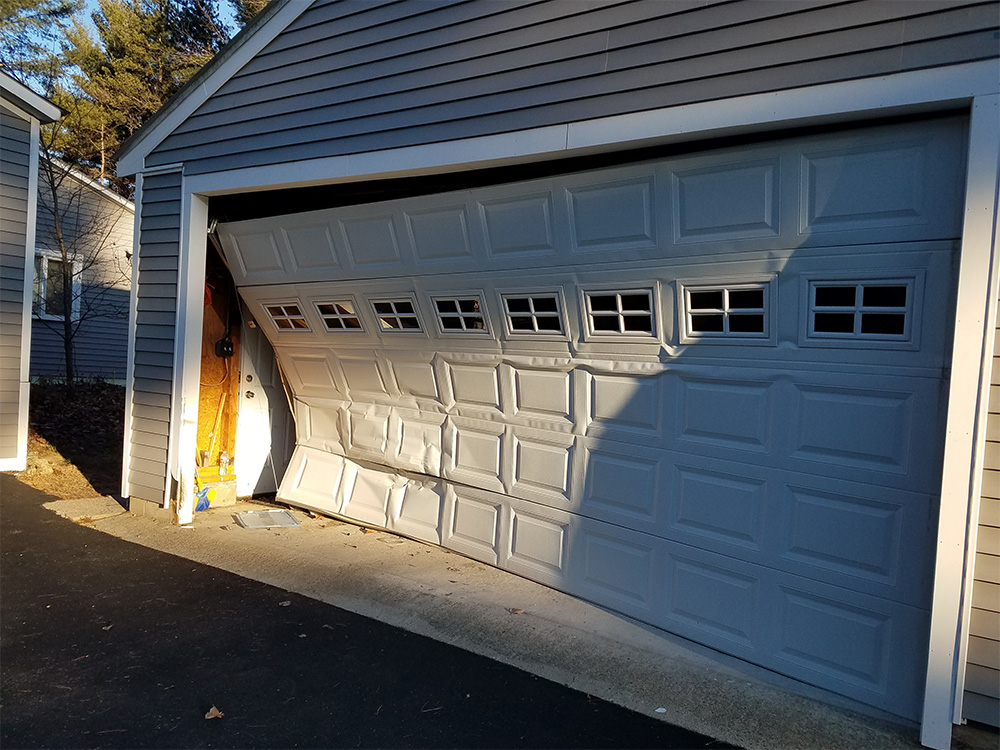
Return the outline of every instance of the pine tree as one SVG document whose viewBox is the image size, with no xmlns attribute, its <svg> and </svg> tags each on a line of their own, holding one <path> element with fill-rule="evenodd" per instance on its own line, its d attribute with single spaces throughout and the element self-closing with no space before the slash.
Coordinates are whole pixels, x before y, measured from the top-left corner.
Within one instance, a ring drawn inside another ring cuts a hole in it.
<svg viewBox="0 0 1000 750">
<path fill-rule="evenodd" d="M 0 0 L 0 64 L 6 73 L 27 85 L 38 84 L 39 79 L 51 73 L 51 57 L 58 49 L 66 24 L 72 15 L 82 7 L 82 0 Z"/>
</svg>

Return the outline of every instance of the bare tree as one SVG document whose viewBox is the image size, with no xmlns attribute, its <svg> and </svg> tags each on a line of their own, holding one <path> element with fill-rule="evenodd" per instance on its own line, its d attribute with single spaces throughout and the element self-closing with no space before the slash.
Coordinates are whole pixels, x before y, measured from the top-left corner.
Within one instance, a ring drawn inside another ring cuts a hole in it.
<svg viewBox="0 0 1000 750">
<path fill-rule="evenodd" d="M 96 319 L 128 319 L 128 297 L 120 293 L 131 278 L 131 242 L 121 242 L 118 224 L 126 214 L 131 216 L 126 202 L 105 187 L 59 160 L 43 138 L 39 164 L 39 190 L 35 296 L 36 322 L 54 331 L 62 339 L 66 385 L 71 389 L 77 377 L 76 345 L 81 329 Z"/>
</svg>

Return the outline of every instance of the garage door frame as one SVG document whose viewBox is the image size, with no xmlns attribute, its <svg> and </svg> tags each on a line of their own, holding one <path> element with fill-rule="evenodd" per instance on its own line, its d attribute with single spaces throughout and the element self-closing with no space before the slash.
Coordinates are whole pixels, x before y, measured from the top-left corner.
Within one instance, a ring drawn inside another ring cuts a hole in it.
<svg viewBox="0 0 1000 750">
<path fill-rule="evenodd" d="M 963 583 L 976 538 L 970 532 L 970 514 L 977 510 L 984 445 L 976 439 L 985 426 L 984 382 L 988 380 L 996 312 L 997 271 L 995 258 L 1000 120 L 996 60 L 705 103 L 454 142 L 220 173 L 182 176 L 181 282 L 178 327 L 185 345 L 176 349 L 172 401 L 170 474 L 181 483 L 180 519 L 190 519 L 194 450 L 192 423 L 196 424 L 199 353 L 191 342 L 200 342 L 201 306 L 200 294 L 205 257 L 208 196 L 252 190 L 427 174 L 603 152 L 717 136 L 756 133 L 803 125 L 825 125 L 892 115 L 913 115 L 951 108 L 970 108 L 968 170 L 950 389 L 928 666 L 921 741 L 930 747 L 948 747 L 963 674 L 958 658 L 963 636 Z M 292 184 L 284 180 L 290 173 L 299 178 Z"/>
</svg>

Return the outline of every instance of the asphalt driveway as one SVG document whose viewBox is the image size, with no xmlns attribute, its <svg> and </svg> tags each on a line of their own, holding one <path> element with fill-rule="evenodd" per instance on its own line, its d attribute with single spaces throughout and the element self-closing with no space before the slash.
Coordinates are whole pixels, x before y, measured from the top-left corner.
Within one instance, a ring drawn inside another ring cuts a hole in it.
<svg viewBox="0 0 1000 750">
<path fill-rule="evenodd" d="M 733 747 L 619 707 L 492 660 L 288 591 L 87 529 L 42 508 L 52 498 L 0 474 L 0 745 L 4 748 L 337 748 L 341 747 L 670 748 Z M 215 706 L 221 718 L 204 718 Z"/>
</svg>

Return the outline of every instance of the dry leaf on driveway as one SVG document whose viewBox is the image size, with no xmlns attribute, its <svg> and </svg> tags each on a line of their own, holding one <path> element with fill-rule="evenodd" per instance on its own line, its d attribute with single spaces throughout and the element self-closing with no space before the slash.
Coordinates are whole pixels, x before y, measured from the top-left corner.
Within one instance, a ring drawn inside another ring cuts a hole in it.
<svg viewBox="0 0 1000 750">
<path fill-rule="evenodd" d="M 210 709 L 205 715 L 205 719 L 210 719 L 221 718 L 225 715 L 217 707 L 213 705 Z"/>
</svg>

